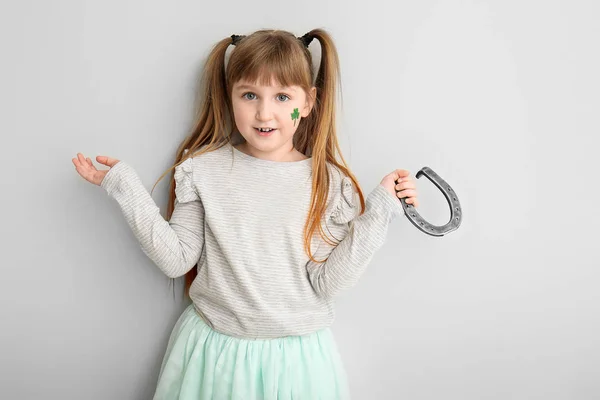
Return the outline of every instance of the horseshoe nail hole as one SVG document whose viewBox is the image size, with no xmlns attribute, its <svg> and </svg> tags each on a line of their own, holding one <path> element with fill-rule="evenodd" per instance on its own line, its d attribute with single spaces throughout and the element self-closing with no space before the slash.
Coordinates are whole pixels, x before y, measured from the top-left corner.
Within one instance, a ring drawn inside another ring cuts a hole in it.
<svg viewBox="0 0 600 400">
<path fill-rule="evenodd" d="M 454 200 L 457 200 L 456 197 L 453 197 Z"/>
<path fill-rule="evenodd" d="M 413 213 L 412 216 L 415 217 L 416 217 L 416 214 Z"/>
<path fill-rule="evenodd" d="M 422 222 L 419 224 L 422 226 L 425 224 Z"/>
<path fill-rule="evenodd" d="M 447 189 L 448 191 L 452 191 L 452 190 L 449 186 Z"/>
</svg>

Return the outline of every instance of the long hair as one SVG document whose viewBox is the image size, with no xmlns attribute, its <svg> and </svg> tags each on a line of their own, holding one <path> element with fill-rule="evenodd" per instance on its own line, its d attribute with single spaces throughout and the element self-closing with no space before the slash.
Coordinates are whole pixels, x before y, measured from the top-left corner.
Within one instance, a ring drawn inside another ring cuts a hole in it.
<svg viewBox="0 0 600 400">
<path fill-rule="evenodd" d="M 330 181 L 327 163 L 336 167 L 353 181 L 359 195 L 361 206 L 360 215 L 366 210 L 364 196 L 356 178 L 349 169 L 339 146 L 336 128 L 336 88 L 339 83 L 341 91 L 339 60 L 336 48 L 330 35 L 324 29 L 315 29 L 306 33 L 320 42 L 322 56 L 315 80 L 312 65 L 312 56 L 304 41 L 289 32 L 280 30 L 260 30 L 237 40 L 225 68 L 225 53 L 233 41 L 231 36 L 218 42 L 212 49 L 207 59 L 202 76 L 203 101 L 198 113 L 191 133 L 183 141 L 177 150 L 174 164 L 158 179 L 153 188 L 170 171 L 189 158 L 218 149 L 231 142 L 235 126 L 231 96 L 232 86 L 241 80 L 268 86 L 274 81 L 283 86 L 301 86 L 308 97 L 313 83 L 317 90 L 314 105 L 308 117 L 302 118 L 293 138 L 295 148 L 305 155 L 312 157 L 312 190 L 310 210 L 304 228 L 304 245 L 306 253 L 312 262 L 321 263 L 327 260 L 316 260 L 311 251 L 311 240 L 317 230 L 322 239 L 333 246 L 338 244 L 326 236 L 321 223 L 327 204 Z M 174 209 L 175 199 L 174 172 L 171 176 L 166 220 L 170 219 Z M 185 296 L 197 274 L 197 265 L 185 275 Z"/>
</svg>

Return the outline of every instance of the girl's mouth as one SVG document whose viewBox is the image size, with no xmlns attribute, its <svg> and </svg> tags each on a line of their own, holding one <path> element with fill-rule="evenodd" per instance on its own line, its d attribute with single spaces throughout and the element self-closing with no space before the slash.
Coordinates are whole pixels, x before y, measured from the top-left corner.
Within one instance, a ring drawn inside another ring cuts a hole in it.
<svg viewBox="0 0 600 400">
<path fill-rule="evenodd" d="M 262 136 L 269 136 L 277 129 L 263 130 L 262 130 L 258 128 L 254 128 L 259 135 Z"/>
</svg>

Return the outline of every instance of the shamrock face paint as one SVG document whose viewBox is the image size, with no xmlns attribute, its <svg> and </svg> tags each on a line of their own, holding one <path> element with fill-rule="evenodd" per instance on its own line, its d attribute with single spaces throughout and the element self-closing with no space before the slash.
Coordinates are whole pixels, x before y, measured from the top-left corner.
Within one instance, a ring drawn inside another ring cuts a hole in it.
<svg viewBox="0 0 600 400">
<path fill-rule="evenodd" d="M 293 113 L 291 113 L 292 120 L 294 120 L 294 127 L 296 123 L 296 121 L 299 117 L 299 113 L 298 108 L 295 108 Z"/>
</svg>

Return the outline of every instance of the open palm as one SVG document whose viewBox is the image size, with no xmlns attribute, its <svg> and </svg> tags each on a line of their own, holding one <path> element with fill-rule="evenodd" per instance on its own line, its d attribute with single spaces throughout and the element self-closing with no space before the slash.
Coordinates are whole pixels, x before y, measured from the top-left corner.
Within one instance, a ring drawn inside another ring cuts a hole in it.
<svg viewBox="0 0 600 400">
<path fill-rule="evenodd" d="M 72 161 L 79 175 L 89 182 L 96 185 L 100 185 L 108 171 L 119 162 L 119 160 L 104 156 L 97 156 L 95 160 L 99 163 L 111 167 L 107 170 L 98 170 L 93 164 L 91 159 L 84 157 L 82 153 L 77 153 L 77 157 L 72 159 Z"/>
</svg>

